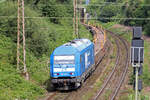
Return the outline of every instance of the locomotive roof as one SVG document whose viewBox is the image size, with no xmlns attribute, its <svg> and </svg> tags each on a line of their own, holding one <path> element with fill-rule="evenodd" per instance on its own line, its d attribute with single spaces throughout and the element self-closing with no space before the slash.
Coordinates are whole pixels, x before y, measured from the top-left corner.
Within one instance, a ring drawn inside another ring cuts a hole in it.
<svg viewBox="0 0 150 100">
<path fill-rule="evenodd" d="M 65 54 L 63 55 L 68 54 L 68 55 L 71 54 L 75 54 L 77 52 L 81 51 L 93 43 L 89 40 L 87 39 L 76 39 L 74 40 L 69 42 L 62 45 L 58 47 L 54 50 L 54 55 L 61 55 Z"/>
</svg>

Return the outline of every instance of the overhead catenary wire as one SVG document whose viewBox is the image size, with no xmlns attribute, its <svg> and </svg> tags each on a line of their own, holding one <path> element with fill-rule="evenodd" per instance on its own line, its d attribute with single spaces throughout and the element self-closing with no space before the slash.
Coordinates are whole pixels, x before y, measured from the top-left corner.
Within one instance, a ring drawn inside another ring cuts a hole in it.
<svg viewBox="0 0 150 100">
<path fill-rule="evenodd" d="M 150 17 L 146 18 L 130 17 L 131 18 L 122 17 L 118 18 L 120 17 L 116 18 L 110 17 L 102 17 L 98 18 L 97 16 L 97 18 L 93 17 L 94 18 L 84 18 L 85 19 L 89 19 L 94 20 L 99 19 L 97 20 L 102 19 L 106 19 L 110 20 L 108 19 L 113 20 L 121 20 L 119 19 L 126 20 L 150 20 Z M 52 19 L 73 19 L 73 17 L 23 17 L 26 19 L 49 19 L 47 18 Z M 0 18 L 10 18 L 15 19 L 16 18 L 17 20 L 17 16 L 0 16 Z M 83 18 L 78 18 L 78 19 L 82 19 Z"/>
<path fill-rule="evenodd" d="M 37 29 L 42 30 L 51 30 L 51 32 L 64 31 L 69 31 L 67 32 L 74 31 L 73 29 L 68 29 L 68 27 L 65 28 L 65 27 L 62 29 L 56 29 L 58 30 L 54 29 L 51 29 L 51 25 L 50 27 L 40 27 Z M 12 27 L 10 28 L 8 29 L 10 30 L 0 30 L 0 32 L 5 32 L 3 31 L 10 32 L 14 32 L 15 31 L 16 32 L 17 31 L 17 27 Z M 86 30 L 80 30 L 80 32 L 82 32 L 93 31 L 93 29 L 88 28 L 88 30 L 84 31 Z M 26 31 L 31 30 L 33 30 L 33 28 L 31 27 L 29 28 L 25 28 Z M 2 28 L 1 26 L 0 28 Z"/>
<path fill-rule="evenodd" d="M 122 3 L 110 2 L 102 2 L 98 3 L 94 4 L 96 3 L 92 4 L 85 5 L 87 4 L 81 4 L 81 3 L 76 6 L 104 6 L 104 4 L 108 4 L 114 6 L 129 6 L 130 2 L 129 4 L 129 2 Z M 55 5 L 51 4 L 47 6 L 55 6 L 59 7 L 60 5 L 60 7 L 64 6 L 69 7 L 73 7 L 73 5 L 63 4 L 56 4 L 58 5 L 54 4 Z M 146 6 L 150 6 L 150 4 L 142 3 L 144 4 L 140 3 L 142 4 L 138 4 L 138 5 L 136 4 L 138 3 L 132 3 L 137 5 L 135 5 L 130 5 L 131 6 Z M 0 3 L 2 3 L 6 0 L 2 0 L 1 2 L 0 0 Z M 37 7 L 42 5 L 36 5 Z M 47 3 L 46 1 L 45 4 Z M 15 5 L 15 4 L 14 3 L 14 5 Z"/>
<path fill-rule="evenodd" d="M 150 4 L 146 4 L 136 5 L 131 5 L 119 4 L 113 4 L 110 6 L 130 6 L 130 7 L 134 6 L 138 7 L 139 6 L 150 6 Z M 81 6 L 87 7 L 90 6 L 105 6 L 102 4 L 91 4 L 87 5 L 78 5 L 78 7 Z M 71 7 L 69 6 L 74 7 L 71 5 L 57 5 L 59 6 L 55 5 L 48 5 L 51 6 L 58 6 L 56 7 L 63 6 L 68 6 Z M 104 4 L 105 4 L 105 3 L 104 2 Z"/>
</svg>

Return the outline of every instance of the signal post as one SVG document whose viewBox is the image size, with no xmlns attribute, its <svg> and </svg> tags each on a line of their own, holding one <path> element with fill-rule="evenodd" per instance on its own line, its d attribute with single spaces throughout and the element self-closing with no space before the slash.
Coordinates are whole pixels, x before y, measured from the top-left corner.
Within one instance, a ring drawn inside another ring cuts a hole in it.
<svg viewBox="0 0 150 100">
<path fill-rule="evenodd" d="M 142 81 L 139 77 L 141 74 L 142 76 L 142 71 L 143 67 L 142 66 L 144 59 L 144 41 L 145 40 L 141 39 L 142 35 L 142 28 L 140 27 L 134 27 L 133 30 L 133 34 L 131 49 L 131 53 L 130 58 L 131 56 L 131 61 L 134 72 L 133 74 L 135 75 L 134 85 L 135 95 L 135 100 L 140 100 L 140 93 L 142 89 Z"/>
</svg>

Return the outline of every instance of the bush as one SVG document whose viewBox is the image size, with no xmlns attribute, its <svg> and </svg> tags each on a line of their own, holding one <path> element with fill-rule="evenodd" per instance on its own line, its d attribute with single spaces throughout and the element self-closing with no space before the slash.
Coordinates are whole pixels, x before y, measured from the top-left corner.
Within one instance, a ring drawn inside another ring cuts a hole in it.
<svg viewBox="0 0 150 100">
<path fill-rule="evenodd" d="M 56 47 L 61 45 L 73 39 L 74 39 L 73 34 L 72 21 L 66 19 L 66 20 L 63 19 L 59 20 L 59 24 L 53 23 L 48 19 L 46 18 L 32 18 L 35 17 L 41 17 L 42 14 L 40 13 L 39 9 L 33 9 L 30 5 L 26 5 L 25 8 L 25 16 L 29 18 L 25 18 L 25 22 L 26 44 L 26 63 L 30 78 L 30 82 L 23 79 L 25 78 L 20 74 L 21 72 L 16 71 L 16 55 L 17 33 L 17 5 L 16 0 L 10 1 L 12 0 L 6 0 L 10 2 L 6 2 L 0 3 L 0 16 L 13 16 L 13 18 L 11 17 L 2 17 L 0 20 L 0 74 L 0 100 L 8 100 L 17 98 L 20 99 L 25 99 L 34 100 L 38 98 L 36 97 L 43 96 L 46 91 L 46 85 L 49 85 L 49 56 Z M 92 36 L 84 26 L 80 25 L 80 29 L 85 32 L 80 32 L 80 37 L 83 38 L 88 38 L 92 40 Z M 57 13 L 61 13 L 61 17 L 65 13 L 67 17 L 68 15 L 72 16 L 72 12 L 71 8 L 66 8 L 65 6 L 64 11 L 65 12 L 59 12 Z M 58 2 L 60 3 L 67 4 L 70 0 L 62 0 Z M 45 4 L 41 4 L 42 6 Z M 35 1 L 33 0 L 30 2 Z M 24 2 L 27 3 L 28 1 Z M 23 69 L 23 66 L 19 66 L 22 67 Z M 40 88 L 43 87 L 45 88 Z"/>
</svg>

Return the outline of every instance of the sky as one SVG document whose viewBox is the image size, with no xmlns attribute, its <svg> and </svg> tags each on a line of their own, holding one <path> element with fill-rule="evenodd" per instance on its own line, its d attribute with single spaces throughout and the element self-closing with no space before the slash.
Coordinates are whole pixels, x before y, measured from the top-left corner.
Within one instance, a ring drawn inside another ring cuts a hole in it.
<svg viewBox="0 0 150 100">
<path fill-rule="evenodd" d="M 91 0 L 86 0 L 86 5 L 88 5 L 90 1 Z"/>
</svg>

